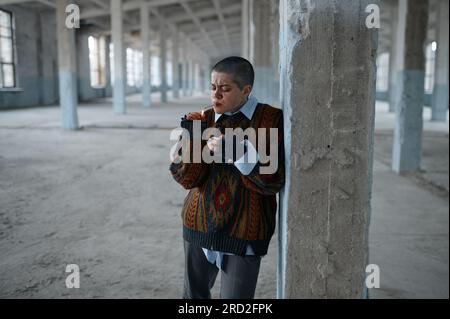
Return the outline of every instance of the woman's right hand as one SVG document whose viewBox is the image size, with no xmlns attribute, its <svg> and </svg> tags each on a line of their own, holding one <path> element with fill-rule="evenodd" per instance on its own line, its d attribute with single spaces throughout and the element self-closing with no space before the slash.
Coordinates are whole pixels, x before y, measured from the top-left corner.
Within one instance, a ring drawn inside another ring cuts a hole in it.
<svg viewBox="0 0 450 319">
<path fill-rule="evenodd" d="M 193 112 L 195 113 L 189 113 L 186 115 L 186 119 L 189 120 L 202 120 L 202 116 L 201 113 L 197 112 Z"/>
</svg>

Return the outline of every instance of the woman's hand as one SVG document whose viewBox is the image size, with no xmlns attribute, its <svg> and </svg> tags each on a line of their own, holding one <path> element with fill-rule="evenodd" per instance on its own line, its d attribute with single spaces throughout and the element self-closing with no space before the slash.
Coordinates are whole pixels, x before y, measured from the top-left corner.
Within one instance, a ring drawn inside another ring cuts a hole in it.
<svg viewBox="0 0 450 319">
<path fill-rule="evenodd" d="M 202 116 L 201 113 L 195 112 L 197 113 L 189 113 L 186 115 L 186 119 L 189 120 L 202 120 Z"/>
<path fill-rule="evenodd" d="M 210 151 L 215 153 L 216 155 L 219 151 L 223 151 L 222 150 L 223 145 L 222 144 L 224 139 L 224 135 L 223 134 L 219 137 L 210 137 L 207 142 L 207 145 Z"/>
</svg>

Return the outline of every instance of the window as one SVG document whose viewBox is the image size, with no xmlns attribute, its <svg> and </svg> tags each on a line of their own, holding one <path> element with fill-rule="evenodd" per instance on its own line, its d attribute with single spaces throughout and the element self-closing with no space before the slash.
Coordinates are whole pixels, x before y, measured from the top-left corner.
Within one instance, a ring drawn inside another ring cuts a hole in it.
<svg viewBox="0 0 450 319">
<path fill-rule="evenodd" d="M 14 31 L 14 23 L 12 14 L 6 11 L 0 10 L 0 88 L 12 88 L 16 86 L 15 70 L 14 55 L 14 43 L 13 39 Z"/>
<path fill-rule="evenodd" d="M 377 61 L 377 75 L 376 88 L 377 92 L 387 92 L 389 87 L 389 54 L 387 53 L 383 53 L 378 56 Z"/>
<path fill-rule="evenodd" d="M 102 87 L 106 86 L 106 66 L 105 45 L 106 45 L 104 37 L 98 38 L 91 36 L 88 39 L 89 51 L 90 73 L 90 81 L 92 87 Z"/>
<path fill-rule="evenodd" d="M 424 88 L 426 93 L 431 93 L 433 90 L 434 83 L 435 63 L 435 55 L 437 47 L 437 44 L 438 43 L 434 42 L 427 45 L 426 50 L 426 54 L 425 59 L 426 57 L 425 72 L 425 86 Z"/>
<path fill-rule="evenodd" d="M 134 50 L 130 48 L 127 48 L 126 53 L 127 67 L 126 72 L 127 70 L 127 86 L 140 87 L 142 86 L 143 78 L 142 66 L 143 60 L 143 55 L 141 51 Z"/>
</svg>

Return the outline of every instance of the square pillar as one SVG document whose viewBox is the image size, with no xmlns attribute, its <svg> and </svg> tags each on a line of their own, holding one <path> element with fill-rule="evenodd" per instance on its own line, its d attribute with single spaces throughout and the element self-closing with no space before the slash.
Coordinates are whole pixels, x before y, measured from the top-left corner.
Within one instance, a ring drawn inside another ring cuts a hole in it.
<svg viewBox="0 0 450 319">
<path fill-rule="evenodd" d="M 370 29 L 365 26 L 365 9 L 374 0 L 311 0 L 307 1 L 281 0 L 280 5 L 280 29 L 281 95 L 284 118 L 284 126 L 286 165 L 286 184 L 280 195 L 279 234 L 280 255 L 278 271 L 278 298 L 362 298 L 366 297 L 365 272 L 368 261 L 368 233 L 370 213 L 375 107 L 376 57 L 378 32 L 376 28 Z"/>
<path fill-rule="evenodd" d="M 77 75 L 76 66 L 76 52 L 75 29 L 66 27 L 66 8 L 69 4 L 69 0 L 61 0 L 56 2 L 57 37 L 58 63 L 59 87 L 59 99 L 61 110 L 62 128 L 66 130 L 76 130 L 79 128 L 78 123 L 77 107 L 78 99 Z"/>
<path fill-rule="evenodd" d="M 390 2 L 392 6 L 390 11 L 391 35 L 390 47 L 389 56 L 389 92 L 388 90 L 389 98 L 389 112 L 395 112 L 395 108 L 398 103 L 397 87 L 397 83 L 396 78 L 398 72 L 397 67 L 397 58 L 399 47 L 397 39 L 398 29 L 398 0 Z"/>
<path fill-rule="evenodd" d="M 397 87 L 399 99 L 396 109 L 396 123 L 394 133 L 394 140 L 392 160 L 392 168 L 396 173 L 411 171 L 415 171 L 420 169 L 422 145 L 423 113 L 424 101 L 425 57 L 424 49 L 427 31 L 428 11 L 428 0 L 399 0 L 399 25 L 397 38 L 402 49 L 399 54 L 398 66 L 399 70 L 397 77 Z"/>
<path fill-rule="evenodd" d="M 150 39 L 150 32 L 149 9 L 147 1 L 142 1 L 140 10 L 142 46 L 143 58 L 143 76 L 142 95 L 142 99 L 143 107 L 147 108 L 151 107 L 151 62 Z"/>
<path fill-rule="evenodd" d="M 437 31 L 437 46 L 435 68 L 435 77 L 432 101 L 432 121 L 440 121 L 445 122 L 447 119 L 447 114 L 449 107 L 449 0 L 440 0 L 438 6 L 437 19 L 436 23 Z"/>
<path fill-rule="evenodd" d="M 160 88 L 161 92 L 161 102 L 165 103 L 166 102 L 168 101 L 167 94 L 167 49 L 165 24 L 163 19 L 160 19 L 160 68 L 161 84 Z"/>
<path fill-rule="evenodd" d="M 126 82 L 125 61 L 124 55 L 125 56 L 123 36 L 123 15 L 122 0 L 111 0 L 111 15 L 112 35 L 114 63 L 114 72 L 113 95 L 113 108 L 115 114 L 126 114 L 125 95 Z"/>
<path fill-rule="evenodd" d="M 179 89 L 180 91 L 179 78 L 179 38 L 180 40 L 179 31 L 175 30 L 172 37 L 172 75 L 173 83 L 172 85 L 173 97 L 178 99 L 180 96 Z"/>
<path fill-rule="evenodd" d="M 274 34 L 279 32 L 279 14 L 277 9 L 279 5 L 279 1 L 275 0 L 250 0 L 250 31 L 248 40 L 250 48 L 250 58 L 255 70 L 255 81 L 253 89 L 253 93 L 261 102 L 279 106 L 279 81 L 277 69 L 278 67 L 278 56 L 275 51 L 267 48 L 277 47 L 276 42 L 279 39 Z"/>
</svg>

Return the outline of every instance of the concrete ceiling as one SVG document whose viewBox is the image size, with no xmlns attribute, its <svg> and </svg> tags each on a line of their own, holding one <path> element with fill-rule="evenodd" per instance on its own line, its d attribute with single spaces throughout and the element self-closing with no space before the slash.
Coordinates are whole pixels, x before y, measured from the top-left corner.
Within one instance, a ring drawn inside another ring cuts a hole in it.
<svg viewBox="0 0 450 319">
<path fill-rule="evenodd" d="M 145 0 L 149 8 L 152 34 L 156 39 L 160 25 L 161 19 L 165 27 L 172 32 L 177 30 L 181 33 L 181 37 L 191 43 L 193 47 L 210 57 L 215 56 L 235 55 L 240 53 L 241 37 L 241 0 Z M 88 25 L 95 28 L 98 32 L 110 33 L 110 0 L 76 0 L 70 2 L 79 5 L 81 16 L 81 25 Z M 123 0 L 124 18 L 124 29 L 127 34 L 131 34 L 135 37 L 140 34 L 140 11 L 143 0 Z M 24 4 L 29 9 L 55 9 L 55 0 L 0 0 L 0 5 L 17 4 Z"/>
<path fill-rule="evenodd" d="M 160 19 L 164 20 L 165 27 L 172 32 L 178 29 L 181 33 L 181 38 L 189 41 L 195 49 L 210 57 L 217 57 L 240 54 L 241 38 L 241 0 L 143 0 L 149 5 L 152 36 L 155 40 L 159 38 L 158 33 L 160 26 Z M 94 27 L 99 32 L 110 33 L 110 0 L 74 0 L 73 2 L 80 6 L 82 25 Z M 396 0 L 380 0 L 381 27 L 379 37 L 379 53 L 388 52 L 392 44 L 392 33 L 393 5 Z M 140 35 L 140 16 L 141 0 L 123 0 L 124 18 L 124 28 L 127 40 L 131 36 L 135 39 Z M 0 0 L 0 5 L 26 3 L 27 8 L 38 9 L 51 9 L 55 7 L 55 0 Z M 436 35 L 435 28 L 437 0 L 430 0 L 429 29 L 427 42 L 435 41 Z M 152 51 L 157 50 L 158 42 L 153 40 Z"/>
</svg>

